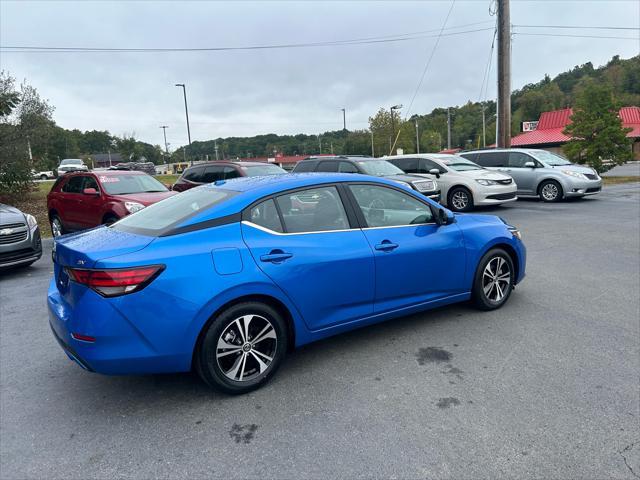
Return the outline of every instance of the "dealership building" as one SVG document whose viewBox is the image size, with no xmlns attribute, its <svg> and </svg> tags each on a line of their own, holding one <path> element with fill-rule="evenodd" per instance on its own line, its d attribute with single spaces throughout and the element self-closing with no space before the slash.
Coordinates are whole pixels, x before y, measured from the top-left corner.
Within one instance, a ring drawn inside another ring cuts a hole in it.
<svg viewBox="0 0 640 480">
<path fill-rule="evenodd" d="M 571 123 L 572 108 L 558 110 L 542 113 L 538 122 L 523 122 L 523 133 L 511 138 L 511 146 L 519 148 L 538 148 L 560 153 L 563 145 L 568 142 L 571 138 L 563 133 L 564 128 Z M 624 128 L 631 128 L 631 131 L 627 133 L 627 137 L 632 139 L 632 149 L 635 160 L 640 160 L 640 106 L 622 107 L 619 113 Z"/>
</svg>

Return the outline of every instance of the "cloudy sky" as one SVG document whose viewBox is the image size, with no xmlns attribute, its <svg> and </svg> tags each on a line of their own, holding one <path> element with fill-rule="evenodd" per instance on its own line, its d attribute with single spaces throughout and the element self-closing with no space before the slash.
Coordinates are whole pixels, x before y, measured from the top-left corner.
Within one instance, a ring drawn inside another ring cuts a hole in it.
<svg viewBox="0 0 640 480">
<path fill-rule="evenodd" d="M 81 1 L 74 2 L 1 0 L 0 7 L 0 67 L 35 86 L 55 107 L 54 120 L 65 128 L 108 130 L 117 135 L 134 132 L 137 138 L 156 144 L 162 143 L 161 125 L 170 125 L 167 134 L 173 149 L 187 142 L 182 93 L 174 84 L 186 82 L 193 140 L 264 133 L 314 133 L 342 128 L 342 108 L 347 108 L 347 128 L 367 128 L 367 118 L 380 107 L 403 103 L 405 112 L 452 4 L 451 0 L 403 2 L 259 2 Z M 511 1 L 511 21 L 514 26 L 512 75 L 513 89 L 541 79 L 546 72 L 551 76 L 588 61 L 600 66 L 616 54 L 626 59 L 640 52 L 639 40 L 526 35 L 534 33 L 565 35 L 639 37 L 638 30 L 558 29 L 549 25 L 640 28 L 640 0 Z M 457 0 L 452 8 L 444 31 L 410 113 L 426 113 L 439 106 L 449 106 L 478 100 L 491 45 L 495 17 L 491 15 L 492 0 Z M 234 47 L 327 42 L 365 38 L 400 41 L 294 48 L 183 52 L 9 52 L 6 47 L 191 48 Z M 495 71 L 493 67 L 487 96 L 495 97 Z"/>
</svg>

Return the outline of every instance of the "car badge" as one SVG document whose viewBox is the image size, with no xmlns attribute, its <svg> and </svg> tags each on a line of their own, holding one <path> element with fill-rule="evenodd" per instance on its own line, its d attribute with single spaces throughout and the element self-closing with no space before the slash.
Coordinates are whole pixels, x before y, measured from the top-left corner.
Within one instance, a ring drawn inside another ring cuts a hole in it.
<svg viewBox="0 0 640 480">
<path fill-rule="evenodd" d="M 0 235 L 9 235 L 13 233 L 13 229 L 11 228 L 0 229 Z"/>
<path fill-rule="evenodd" d="M 86 262 L 84 262 L 86 261 L 81 259 L 76 261 L 77 265 L 85 265 Z"/>
</svg>

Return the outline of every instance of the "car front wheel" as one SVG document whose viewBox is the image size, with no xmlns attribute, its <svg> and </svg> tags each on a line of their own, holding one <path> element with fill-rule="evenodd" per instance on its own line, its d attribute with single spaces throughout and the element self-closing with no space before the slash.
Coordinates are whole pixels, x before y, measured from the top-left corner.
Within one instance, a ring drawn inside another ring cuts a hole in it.
<svg viewBox="0 0 640 480">
<path fill-rule="evenodd" d="M 454 187 L 449 191 L 447 200 L 447 204 L 449 209 L 457 212 L 465 212 L 470 211 L 473 207 L 473 198 L 471 192 L 467 189 L 463 187 Z"/>
<path fill-rule="evenodd" d="M 493 310 L 501 307 L 508 299 L 513 289 L 513 285 L 515 277 L 513 261 L 507 252 L 499 248 L 488 251 L 482 258 L 475 275 L 472 293 L 472 298 L 476 307 L 482 310 Z"/>
<path fill-rule="evenodd" d="M 264 384 L 273 376 L 283 360 L 286 353 L 287 343 L 286 324 L 278 312 L 268 305 L 257 302 L 248 302 L 235 305 L 222 312 L 209 324 L 195 356 L 195 367 L 202 379 L 210 386 L 219 391 L 230 394 L 243 394 L 258 388 Z"/>
<path fill-rule="evenodd" d="M 539 187 L 539 194 L 541 199 L 545 202 L 557 202 L 561 200 L 563 196 L 562 186 L 557 182 L 553 180 L 548 180 L 541 183 Z"/>
</svg>

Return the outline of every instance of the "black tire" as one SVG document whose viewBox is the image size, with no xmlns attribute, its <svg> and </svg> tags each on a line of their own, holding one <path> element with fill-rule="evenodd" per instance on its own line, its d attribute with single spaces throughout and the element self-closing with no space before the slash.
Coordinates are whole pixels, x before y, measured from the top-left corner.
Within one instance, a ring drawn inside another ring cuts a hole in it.
<svg viewBox="0 0 640 480">
<path fill-rule="evenodd" d="M 235 395 L 246 393 L 261 387 L 274 375 L 285 357 L 288 343 L 286 323 L 278 312 L 268 305 L 258 302 L 244 302 L 230 307 L 222 312 L 207 325 L 196 351 L 194 359 L 196 370 L 205 383 L 214 389 L 224 393 Z M 245 327 L 242 319 L 251 316 L 247 324 L 248 343 L 238 325 Z M 261 340 L 257 338 L 263 331 L 267 331 L 267 337 Z M 258 340 L 259 346 L 252 344 L 252 340 Z M 231 346 L 234 348 L 220 347 L 221 344 Z M 248 367 L 246 378 L 241 378 Z M 260 362 L 266 366 L 264 370 Z M 272 360 L 267 364 L 267 358 Z M 274 338 L 270 337 L 273 332 Z"/>
<path fill-rule="evenodd" d="M 48 176 L 43 174 L 43 175 L 40 176 L 40 179 L 44 181 L 44 180 L 48 180 Z"/>
<path fill-rule="evenodd" d="M 467 188 L 460 186 L 456 186 L 449 190 L 447 198 L 447 207 L 451 210 L 457 212 L 467 212 L 473 209 L 474 205 L 473 196 L 471 192 Z"/>
<path fill-rule="evenodd" d="M 119 218 L 113 215 L 108 215 L 104 217 L 103 220 L 102 224 L 107 226 L 112 224 L 119 220 Z"/>
<path fill-rule="evenodd" d="M 550 203 L 559 202 L 563 197 L 563 190 L 561 185 L 557 181 L 553 180 L 545 180 L 539 185 L 538 190 L 538 194 L 541 200 L 545 202 Z"/>
<path fill-rule="evenodd" d="M 489 251 L 483 256 L 478 265 L 474 279 L 472 291 L 472 302 L 478 309 L 487 311 L 499 308 L 506 303 L 512 291 L 515 278 L 515 271 L 512 259 L 506 251 L 500 248 L 496 248 Z M 504 279 L 499 281 L 496 288 L 495 279 L 493 281 L 490 275 L 485 274 L 487 268 L 490 263 L 489 272 L 496 269 L 497 265 L 503 265 L 498 270 L 496 277 L 501 277 Z M 503 276 L 507 273 L 505 268 L 508 268 L 508 279 Z M 498 291 L 502 292 L 502 296 L 498 298 Z M 492 287 L 489 284 L 494 283 Z"/>
<path fill-rule="evenodd" d="M 67 233 L 67 231 L 61 219 L 57 214 L 53 214 L 50 218 L 50 227 L 52 234 L 54 238 Z"/>
</svg>

